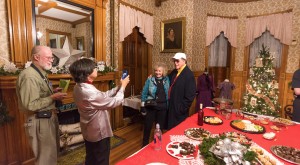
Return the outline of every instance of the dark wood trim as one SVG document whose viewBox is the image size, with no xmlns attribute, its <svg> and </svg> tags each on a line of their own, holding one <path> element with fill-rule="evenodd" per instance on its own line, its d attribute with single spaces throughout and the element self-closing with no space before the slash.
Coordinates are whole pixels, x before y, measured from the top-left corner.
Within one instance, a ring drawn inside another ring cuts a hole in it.
<svg viewBox="0 0 300 165">
<path fill-rule="evenodd" d="M 40 15 L 36 15 L 36 17 L 44 18 L 57 21 L 63 22 L 71 24 L 73 24 L 73 22 L 68 21 L 56 18 L 48 17 L 50 16 Z"/>
</svg>

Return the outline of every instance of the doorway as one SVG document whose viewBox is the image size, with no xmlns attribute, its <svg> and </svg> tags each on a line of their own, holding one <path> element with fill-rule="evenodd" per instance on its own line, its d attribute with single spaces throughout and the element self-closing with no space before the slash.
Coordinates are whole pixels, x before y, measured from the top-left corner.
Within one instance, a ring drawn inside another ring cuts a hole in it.
<svg viewBox="0 0 300 165">
<path fill-rule="evenodd" d="M 215 93 L 215 97 L 219 97 L 220 90 L 217 90 L 218 85 L 226 79 L 230 80 L 231 61 L 232 47 L 230 43 L 226 37 L 224 36 L 224 32 L 221 32 L 219 36 L 218 35 L 209 47 L 208 68 L 208 70 L 209 74 L 213 76 L 214 80 Z"/>
<path fill-rule="evenodd" d="M 142 33 L 139 32 L 139 27 L 134 27 L 131 34 L 125 38 L 122 44 L 123 48 L 123 67 L 121 68 L 128 70 L 130 77 L 131 82 L 127 86 L 131 89 L 125 91 L 125 97 L 129 97 L 131 95 L 140 95 L 146 80 L 151 71 L 152 57 L 151 59 L 150 50 L 150 44 L 147 43 L 145 38 Z"/>
</svg>

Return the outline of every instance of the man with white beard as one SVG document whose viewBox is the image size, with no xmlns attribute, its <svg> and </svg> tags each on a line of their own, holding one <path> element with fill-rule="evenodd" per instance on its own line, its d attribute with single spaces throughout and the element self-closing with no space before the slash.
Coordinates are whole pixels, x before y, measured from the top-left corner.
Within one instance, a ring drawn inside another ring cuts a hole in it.
<svg viewBox="0 0 300 165">
<path fill-rule="evenodd" d="M 55 106 L 55 101 L 61 100 L 65 98 L 67 94 L 59 92 L 58 88 L 54 90 L 53 89 L 47 77 L 46 70 L 50 70 L 52 68 L 53 58 L 52 53 L 49 47 L 43 46 L 35 46 L 32 50 L 32 62 L 31 66 L 22 71 L 18 77 L 16 85 L 16 90 L 18 99 L 19 109 L 24 113 L 26 117 L 24 126 L 35 157 L 35 164 L 40 165 L 52 165 L 57 164 L 57 157 L 59 146 L 59 138 L 58 125 L 57 110 Z"/>
</svg>

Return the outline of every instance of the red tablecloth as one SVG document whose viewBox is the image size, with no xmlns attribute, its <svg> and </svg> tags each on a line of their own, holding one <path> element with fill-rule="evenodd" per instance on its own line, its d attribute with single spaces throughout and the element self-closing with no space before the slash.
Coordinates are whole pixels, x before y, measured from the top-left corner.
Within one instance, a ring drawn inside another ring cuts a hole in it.
<svg viewBox="0 0 300 165">
<path fill-rule="evenodd" d="M 183 135 L 185 130 L 189 128 L 198 128 L 197 121 L 197 116 L 196 114 L 186 119 L 184 122 L 183 122 L 174 128 L 163 134 L 162 150 L 157 151 L 153 149 L 153 142 L 148 145 L 142 149 L 137 153 L 117 163 L 119 165 L 129 165 L 145 164 L 149 163 L 158 162 L 169 164 L 178 164 L 178 159 L 173 157 L 168 154 L 165 148 L 170 141 L 170 135 Z M 300 145 L 299 141 L 300 135 L 300 125 L 289 126 L 277 132 L 269 128 L 272 124 L 270 121 L 269 124 L 263 126 L 266 128 L 266 132 L 271 132 L 271 131 L 276 133 L 276 137 L 272 140 L 267 140 L 263 138 L 262 134 L 256 134 L 242 133 L 246 135 L 259 145 L 269 152 L 271 153 L 270 147 L 274 145 L 278 145 L 291 146 L 300 149 Z M 231 119 L 227 120 L 221 116 L 215 113 L 209 109 L 204 109 L 204 116 L 216 116 L 220 117 L 223 121 L 223 125 L 209 125 L 204 123 L 203 128 L 209 131 L 214 134 L 230 131 L 240 132 L 230 126 L 230 122 L 235 119 L 237 119 L 235 115 L 232 115 Z M 279 158 L 273 155 L 281 161 L 286 164 L 291 164 Z"/>
</svg>

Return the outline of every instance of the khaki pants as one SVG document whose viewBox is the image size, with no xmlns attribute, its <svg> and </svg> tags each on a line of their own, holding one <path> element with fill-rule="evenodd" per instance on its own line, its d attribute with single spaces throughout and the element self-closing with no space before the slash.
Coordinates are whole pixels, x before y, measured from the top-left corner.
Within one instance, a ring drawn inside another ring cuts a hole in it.
<svg viewBox="0 0 300 165">
<path fill-rule="evenodd" d="M 26 123 L 25 124 L 25 129 L 34 154 L 36 159 L 35 165 L 53 165 L 57 164 L 57 158 L 59 146 L 59 138 L 58 123 L 58 119 L 56 114 L 52 114 L 52 118 L 41 118 L 37 119 L 34 115 L 30 115 L 27 119 Z"/>
</svg>

